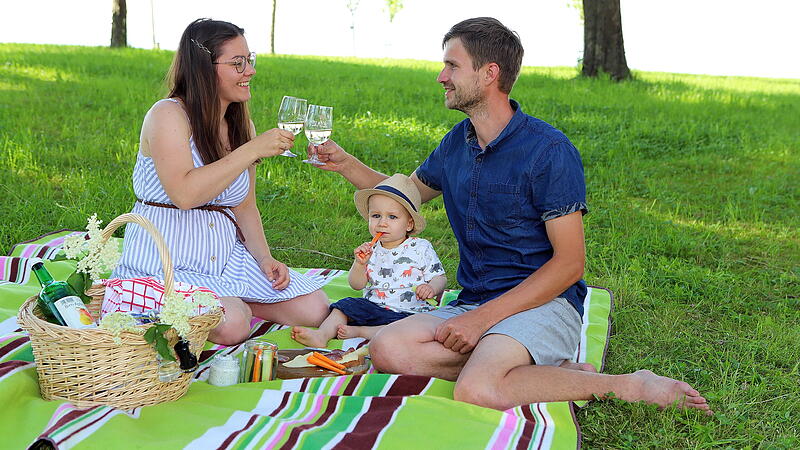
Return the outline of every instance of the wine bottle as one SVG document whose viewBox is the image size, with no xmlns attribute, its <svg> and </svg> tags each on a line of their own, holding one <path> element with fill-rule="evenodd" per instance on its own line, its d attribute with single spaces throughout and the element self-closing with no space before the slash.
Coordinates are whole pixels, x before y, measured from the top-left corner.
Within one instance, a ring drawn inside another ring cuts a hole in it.
<svg viewBox="0 0 800 450">
<path fill-rule="evenodd" d="M 37 300 L 39 308 L 47 320 L 52 323 L 75 328 L 92 328 L 97 326 L 92 316 L 75 290 L 67 282 L 54 280 L 41 261 L 33 264 L 32 269 L 42 287 Z"/>
<path fill-rule="evenodd" d="M 190 351 L 189 342 L 184 339 L 180 339 L 173 347 L 180 363 L 180 369 L 185 373 L 190 373 L 195 371 L 198 366 L 198 361 L 196 356 Z"/>
</svg>

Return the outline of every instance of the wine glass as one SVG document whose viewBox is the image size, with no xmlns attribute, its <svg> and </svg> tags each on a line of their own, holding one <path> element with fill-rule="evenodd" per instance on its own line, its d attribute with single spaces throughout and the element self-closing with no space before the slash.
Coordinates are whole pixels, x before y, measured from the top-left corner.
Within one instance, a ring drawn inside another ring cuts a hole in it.
<svg viewBox="0 0 800 450">
<path fill-rule="evenodd" d="M 332 122 L 333 108 L 328 106 L 310 105 L 308 109 L 308 113 L 305 122 L 305 134 L 309 142 L 314 145 L 314 149 L 309 159 L 303 160 L 303 162 L 316 165 L 326 165 L 317 158 L 316 146 L 325 142 L 330 136 L 332 132 Z"/>
<path fill-rule="evenodd" d="M 284 96 L 279 107 L 278 120 L 278 128 L 292 132 L 295 136 L 302 131 L 307 112 L 307 100 L 305 99 L 288 96 Z M 287 149 L 280 155 L 290 157 L 296 157 L 297 155 Z"/>
</svg>

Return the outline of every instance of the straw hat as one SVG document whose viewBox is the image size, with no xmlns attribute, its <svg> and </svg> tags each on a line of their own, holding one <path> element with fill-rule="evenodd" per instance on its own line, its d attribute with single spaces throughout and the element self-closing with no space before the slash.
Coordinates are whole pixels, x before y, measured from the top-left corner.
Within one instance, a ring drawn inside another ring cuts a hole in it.
<svg viewBox="0 0 800 450">
<path fill-rule="evenodd" d="M 365 189 L 355 192 L 354 199 L 357 210 L 366 220 L 369 220 L 368 201 L 372 195 L 379 194 L 387 196 L 395 200 L 403 206 L 410 214 L 414 222 L 414 227 L 409 234 L 413 235 L 422 232 L 426 225 L 425 219 L 419 213 L 421 201 L 421 196 L 414 182 L 407 176 L 398 173 L 380 182 L 373 189 Z"/>
</svg>

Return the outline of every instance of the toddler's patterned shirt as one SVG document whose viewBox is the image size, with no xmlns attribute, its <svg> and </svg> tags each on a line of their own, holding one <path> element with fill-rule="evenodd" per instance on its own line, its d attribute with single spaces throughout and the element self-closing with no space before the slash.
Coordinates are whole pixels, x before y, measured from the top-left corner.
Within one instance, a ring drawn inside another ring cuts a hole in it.
<svg viewBox="0 0 800 450">
<path fill-rule="evenodd" d="M 398 312 L 416 313 L 429 311 L 435 308 L 423 300 L 418 299 L 416 293 L 416 286 L 430 282 L 435 276 L 444 274 L 444 270 L 440 261 L 432 246 L 427 240 L 415 237 L 409 237 L 397 247 L 392 249 L 384 249 L 380 242 L 377 243 L 367 264 L 367 276 L 368 282 L 363 294 L 366 299 L 380 306 Z"/>
</svg>

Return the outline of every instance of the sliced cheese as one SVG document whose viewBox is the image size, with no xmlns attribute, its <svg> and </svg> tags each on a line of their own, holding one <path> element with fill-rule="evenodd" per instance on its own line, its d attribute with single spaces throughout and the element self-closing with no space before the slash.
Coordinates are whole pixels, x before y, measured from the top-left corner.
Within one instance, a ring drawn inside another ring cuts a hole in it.
<svg viewBox="0 0 800 450">
<path fill-rule="evenodd" d="M 297 356 L 290 361 L 282 364 L 286 367 L 293 368 L 313 367 L 314 365 L 307 362 L 307 357 L 314 352 L 308 352 L 310 353 L 299 355 Z"/>
</svg>

